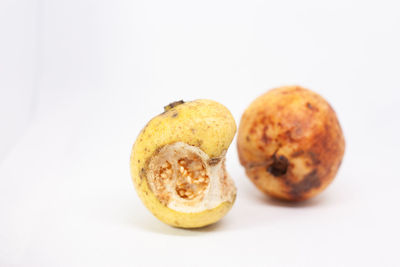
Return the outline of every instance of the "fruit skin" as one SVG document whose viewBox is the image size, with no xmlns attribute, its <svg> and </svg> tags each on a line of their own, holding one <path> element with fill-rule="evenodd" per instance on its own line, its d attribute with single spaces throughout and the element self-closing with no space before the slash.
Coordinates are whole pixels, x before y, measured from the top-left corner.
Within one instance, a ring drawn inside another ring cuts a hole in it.
<svg viewBox="0 0 400 267">
<path fill-rule="evenodd" d="M 145 206 L 160 220 L 172 226 L 186 228 L 195 228 L 205 226 L 216 222 L 222 218 L 230 209 L 234 202 L 225 201 L 213 209 L 197 213 L 186 213 L 178 212 L 167 207 L 160 202 L 155 196 L 148 185 L 146 176 L 147 164 L 151 156 L 159 150 L 163 146 L 177 142 L 182 142 L 201 148 L 210 158 L 210 160 L 217 160 L 224 156 L 236 132 L 236 124 L 231 114 L 227 108 L 217 102 L 210 100 L 198 100 L 190 102 L 172 104 L 164 108 L 165 112 L 153 118 L 144 128 L 140 133 L 133 147 L 130 160 L 131 176 L 137 192 Z"/>
<path fill-rule="evenodd" d="M 296 86 L 287 86 L 271 90 L 254 100 L 245 111 L 240 122 L 237 141 L 237 145 L 240 163 L 245 167 L 247 175 L 256 186 L 263 192 L 273 197 L 285 200 L 294 201 L 309 199 L 324 190 L 333 180 L 341 163 L 344 154 L 345 144 L 343 133 L 334 110 L 321 96 L 307 89 Z"/>
</svg>

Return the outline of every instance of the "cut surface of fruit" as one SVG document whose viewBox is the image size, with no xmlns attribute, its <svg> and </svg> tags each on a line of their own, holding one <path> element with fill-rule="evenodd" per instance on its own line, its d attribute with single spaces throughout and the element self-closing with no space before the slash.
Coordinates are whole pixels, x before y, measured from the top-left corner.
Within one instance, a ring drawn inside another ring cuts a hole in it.
<svg viewBox="0 0 400 267">
<path fill-rule="evenodd" d="M 186 144 L 181 141 L 165 146 L 155 153 L 148 163 L 147 180 L 150 188 L 161 203 L 174 210 L 189 213 L 197 212 L 214 208 L 225 201 L 232 201 L 235 195 L 236 189 L 225 168 L 225 158 L 223 154 L 220 158 L 210 159 L 207 154 L 197 147 Z"/>
</svg>

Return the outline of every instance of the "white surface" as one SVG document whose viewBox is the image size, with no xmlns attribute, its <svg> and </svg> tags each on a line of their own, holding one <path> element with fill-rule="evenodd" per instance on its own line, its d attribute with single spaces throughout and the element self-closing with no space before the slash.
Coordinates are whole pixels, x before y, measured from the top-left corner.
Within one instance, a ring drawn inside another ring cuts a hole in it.
<svg viewBox="0 0 400 267">
<path fill-rule="evenodd" d="M 399 5 L 396 1 L 365 2 L 361 1 L 338 1 L 329 4 L 321 1 L 247 1 L 243 2 L 221 1 L 55 1 L 39 0 L 38 5 L 40 73 L 36 77 L 40 91 L 34 120 L 20 141 L 0 164 L 0 266 L 224 266 L 399 266 L 400 261 L 397 257 L 400 237 L 399 198 L 400 177 L 396 170 L 400 145 L 399 106 L 400 19 L 398 15 Z M 225 104 L 232 112 L 237 122 L 246 106 L 264 90 L 284 84 L 301 84 L 324 95 L 337 111 L 345 133 L 347 144 L 345 158 L 335 182 L 321 195 L 313 200 L 297 205 L 284 204 L 264 197 L 248 180 L 238 162 L 234 143 L 228 153 L 227 167 L 239 190 L 236 204 L 227 216 L 217 224 L 201 230 L 181 230 L 164 225 L 152 216 L 139 201 L 129 177 L 129 156 L 131 147 L 139 131 L 151 117 L 162 111 L 162 106 L 177 99 L 211 98 Z M 1 128 L 0 139 L 7 137 Z M 9 95 L 2 86 L 2 94 Z"/>
<path fill-rule="evenodd" d="M 26 129 L 32 116 L 34 99 L 37 83 L 36 79 L 37 75 L 37 56 L 38 43 L 37 20 L 37 6 L 36 1 L 29 0 L 13 1 L 5 0 L 0 2 L 0 132 L 0 163 L 13 147 Z"/>
</svg>

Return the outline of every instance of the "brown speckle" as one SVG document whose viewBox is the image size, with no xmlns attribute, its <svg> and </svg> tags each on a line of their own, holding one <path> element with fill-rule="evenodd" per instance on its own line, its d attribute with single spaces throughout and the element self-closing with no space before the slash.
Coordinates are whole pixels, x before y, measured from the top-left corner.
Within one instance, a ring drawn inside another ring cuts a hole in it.
<svg viewBox="0 0 400 267">
<path fill-rule="evenodd" d="M 308 102 L 307 101 L 306 106 L 307 108 L 313 111 L 318 111 L 319 109 L 315 106 L 314 106 Z"/>
<path fill-rule="evenodd" d="M 250 137 L 248 136 L 246 136 L 246 141 L 249 142 L 250 141 Z"/>
<path fill-rule="evenodd" d="M 302 155 L 303 153 L 304 155 L 304 151 L 303 150 L 299 150 L 294 152 L 291 154 L 291 157 L 297 157 Z"/>
<path fill-rule="evenodd" d="M 175 112 L 170 116 L 174 118 L 178 116 L 178 112 Z"/>
<path fill-rule="evenodd" d="M 264 146 L 258 145 L 257 148 L 262 151 L 264 151 Z"/>
<path fill-rule="evenodd" d="M 211 166 L 218 164 L 220 162 L 221 158 L 212 158 L 208 160 L 208 164 Z"/>
<path fill-rule="evenodd" d="M 250 169 L 255 167 L 256 165 L 257 167 L 257 164 L 252 162 L 248 162 L 250 163 L 247 163 L 246 168 Z"/>
<path fill-rule="evenodd" d="M 157 154 L 161 151 L 162 147 L 157 147 L 153 153 L 153 154 Z"/>
<path fill-rule="evenodd" d="M 318 154 L 315 153 L 311 151 L 309 151 L 308 154 L 309 155 L 311 160 L 314 165 L 318 165 L 320 162 L 318 155 Z"/>
<path fill-rule="evenodd" d="M 270 138 L 268 137 L 266 133 L 268 128 L 268 126 L 265 126 L 263 129 L 263 133 L 261 138 L 262 142 L 265 142 L 263 143 L 268 144 L 270 142 Z"/>
<path fill-rule="evenodd" d="M 146 177 L 146 173 L 144 168 L 141 168 L 139 178 L 140 176 L 141 181 L 142 180 Z"/>
<path fill-rule="evenodd" d="M 292 136 L 292 134 L 290 130 L 286 130 L 288 131 L 285 131 L 284 135 L 289 142 L 293 142 L 295 141 Z"/>
</svg>

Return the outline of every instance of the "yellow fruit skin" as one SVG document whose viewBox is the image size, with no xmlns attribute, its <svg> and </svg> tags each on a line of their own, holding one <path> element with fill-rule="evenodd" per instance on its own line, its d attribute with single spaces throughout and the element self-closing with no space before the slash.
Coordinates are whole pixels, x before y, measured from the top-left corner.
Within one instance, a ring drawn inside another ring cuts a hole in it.
<svg viewBox="0 0 400 267">
<path fill-rule="evenodd" d="M 209 100 L 197 100 L 178 105 L 153 118 L 140 133 L 133 147 L 130 160 L 131 176 L 137 192 L 145 206 L 160 220 L 172 226 L 186 228 L 195 228 L 205 226 L 216 222 L 222 218 L 231 208 L 234 201 L 221 203 L 220 205 L 213 209 L 197 213 L 188 213 L 178 212 L 167 207 L 158 200 L 151 190 L 147 182 L 146 174 L 148 161 L 154 153 L 164 146 L 170 144 L 177 142 L 183 142 L 190 145 L 198 147 L 206 153 L 211 158 L 217 158 L 223 155 L 227 150 L 236 132 L 236 124 L 231 114 L 227 108 L 217 102 Z"/>
</svg>

